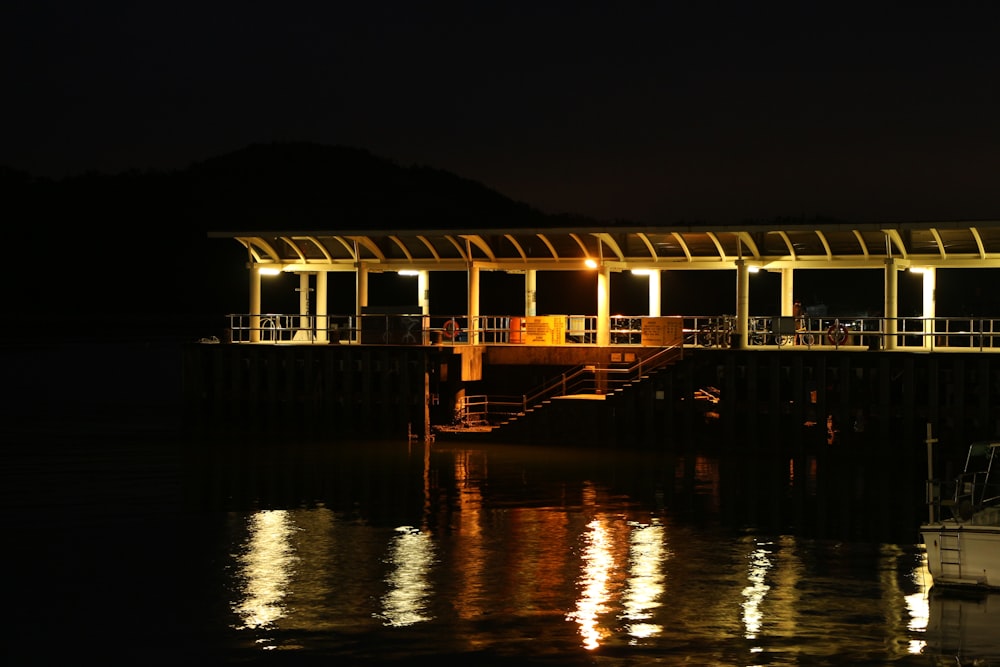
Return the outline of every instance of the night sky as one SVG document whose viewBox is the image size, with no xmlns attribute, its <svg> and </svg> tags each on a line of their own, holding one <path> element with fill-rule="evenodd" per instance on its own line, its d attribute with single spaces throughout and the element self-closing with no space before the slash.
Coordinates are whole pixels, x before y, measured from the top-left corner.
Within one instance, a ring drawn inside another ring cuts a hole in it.
<svg viewBox="0 0 1000 667">
<path fill-rule="evenodd" d="M 170 170 L 255 143 L 302 141 L 359 147 L 404 165 L 419 164 L 449 171 L 548 212 L 655 223 L 825 216 L 851 220 L 995 219 L 1000 213 L 997 160 L 1000 155 L 1000 4 L 987 2 L 834 3 L 526 2 L 225 3 L 14 1 L 0 6 L 0 46 L 4 104 L 0 108 L 0 164 L 54 178 L 89 171 Z"/>
</svg>

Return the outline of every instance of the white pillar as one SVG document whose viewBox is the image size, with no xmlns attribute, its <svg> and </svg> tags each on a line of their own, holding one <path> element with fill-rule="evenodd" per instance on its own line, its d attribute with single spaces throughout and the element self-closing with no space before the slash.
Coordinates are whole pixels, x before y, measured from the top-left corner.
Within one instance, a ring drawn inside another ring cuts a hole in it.
<svg viewBox="0 0 1000 667">
<path fill-rule="evenodd" d="M 251 263 L 250 268 L 249 305 L 250 312 L 249 325 L 250 329 L 249 336 L 249 341 L 253 343 L 260 342 L 260 324 L 261 302 L 261 281 L 260 268 L 257 263 Z"/>
<path fill-rule="evenodd" d="M 368 306 L 368 281 L 369 267 L 364 263 L 360 263 L 356 272 L 356 302 L 355 315 L 360 316 L 363 308 Z"/>
<path fill-rule="evenodd" d="M 479 311 L 480 271 L 478 266 L 470 264 L 468 270 L 468 279 L 469 283 L 468 298 L 468 322 L 469 334 L 468 339 L 470 343 L 479 344 Z"/>
<path fill-rule="evenodd" d="M 648 275 L 649 284 L 648 291 L 649 304 L 648 313 L 650 317 L 659 317 L 661 314 L 661 271 L 654 269 Z"/>
<path fill-rule="evenodd" d="M 353 327 L 352 338 L 359 342 L 361 338 L 361 317 L 364 308 L 368 306 L 368 280 L 369 266 L 363 262 L 360 262 L 356 270 L 356 292 L 355 321 Z"/>
<path fill-rule="evenodd" d="M 429 315 L 429 272 L 425 270 L 420 270 L 417 274 L 417 302 L 420 308 L 421 315 Z"/>
<path fill-rule="evenodd" d="M 885 349 L 891 350 L 896 348 L 897 316 L 897 271 L 894 259 L 890 257 L 885 260 L 884 299 Z"/>
<path fill-rule="evenodd" d="M 310 274 L 304 272 L 299 274 L 299 327 L 300 332 L 308 333 L 311 329 L 309 316 L 310 312 L 310 302 L 309 295 L 311 290 L 310 285 Z"/>
<path fill-rule="evenodd" d="M 932 267 L 926 267 L 923 273 L 923 303 L 922 316 L 924 319 L 924 332 L 923 347 L 928 348 L 932 348 L 934 344 L 935 325 L 934 320 L 936 316 L 936 268 Z"/>
<path fill-rule="evenodd" d="M 417 287 L 418 295 L 418 302 L 422 316 L 421 320 L 422 338 L 424 346 L 430 343 L 429 325 L 429 272 L 421 269 L 418 273 Z"/>
<path fill-rule="evenodd" d="M 736 264 L 737 273 L 736 306 L 736 335 L 738 339 L 738 343 L 737 348 L 745 350 L 748 346 L 748 315 L 749 293 L 749 272 L 745 259 L 737 259 Z"/>
<path fill-rule="evenodd" d="M 794 305 L 794 269 L 790 268 L 783 268 L 781 271 L 781 298 L 780 311 L 782 316 L 788 316 L 793 315 Z"/>
<path fill-rule="evenodd" d="M 316 274 L 316 295 L 315 299 L 316 327 L 316 341 L 323 343 L 328 342 L 328 274 L 326 271 L 321 271 Z"/>
<path fill-rule="evenodd" d="M 610 269 L 602 263 L 598 270 L 597 287 L 597 323 L 596 344 L 599 346 L 606 346 L 610 345 Z"/>
<path fill-rule="evenodd" d="M 533 269 L 528 269 L 525 273 L 525 316 L 533 316 L 537 315 L 537 287 L 536 283 L 537 279 L 537 271 Z"/>
</svg>

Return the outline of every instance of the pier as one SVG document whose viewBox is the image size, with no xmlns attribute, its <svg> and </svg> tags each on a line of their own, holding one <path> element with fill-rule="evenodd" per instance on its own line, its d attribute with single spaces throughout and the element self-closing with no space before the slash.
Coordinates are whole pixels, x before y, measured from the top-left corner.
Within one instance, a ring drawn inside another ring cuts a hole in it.
<svg viewBox="0 0 1000 667">
<path fill-rule="evenodd" d="M 511 441 L 538 440 L 651 446 L 677 434 L 693 438 L 715 429 L 732 436 L 740 429 L 844 441 L 904 436 L 930 419 L 962 441 L 997 433 L 999 320 L 976 314 L 957 314 L 938 299 L 939 285 L 956 272 L 990 275 L 1000 262 L 1000 223 L 945 223 L 793 228 L 687 228 L 591 230 L 463 230 L 308 233 L 227 232 L 214 234 L 234 239 L 248 248 L 249 307 L 246 313 L 227 314 L 226 337 L 194 344 L 185 356 L 185 404 L 197 428 L 234 424 L 251 433 L 294 430 L 336 436 L 494 437 Z M 801 306 L 796 295 L 796 275 L 812 270 L 860 272 L 879 277 L 878 313 Z M 716 313 L 670 316 L 675 293 L 661 288 L 682 274 L 695 291 L 705 271 L 727 272 L 733 277 Z M 569 272 L 589 278 L 597 313 L 565 314 L 538 303 L 548 277 Z M 264 303 L 267 273 L 295 277 L 296 312 L 271 311 Z M 625 272 L 640 279 L 642 310 L 612 315 L 611 303 L 637 284 L 613 278 Z M 489 315 L 495 300 L 511 301 L 511 275 L 524 306 Z M 384 307 L 372 283 L 388 291 L 393 280 L 404 287 L 394 305 Z M 750 278 L 761 271 L 778 278 L 777 288 L 761 289 Z M 508 276 L 499 291 L 489 287 L 491 274 Z M 458 312 L 435 306 L 457 299 L 466 306 Z M 653 334 L 665 322 L 673 329 L 668 340 Z M 900 287 L 903 275 L 919 289 Z M 917 314 L 900 316 L 900 304 Z"/>
</svg>

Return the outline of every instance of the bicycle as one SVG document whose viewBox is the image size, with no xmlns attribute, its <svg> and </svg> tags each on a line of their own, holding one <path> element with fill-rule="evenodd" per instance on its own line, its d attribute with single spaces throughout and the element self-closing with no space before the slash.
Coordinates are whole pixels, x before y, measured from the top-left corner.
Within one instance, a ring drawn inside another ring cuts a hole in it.
<svg viewBox="0 0 1000 667">
<path fill-rule="evenodd" d="M 748 323 L 748 340 L 750 345 L 762 345 L 766 343 L 766 333 L 764 330 L 764 322 L 759 318 L 751 318 Z"/>
<path fill-rule="evenodd" d="M 723 316 L 712 319 L 709 324 L 703 325 L 700 329 L 698 335 L 698 341 L 704 347 L 730 347 L 734 322 L 732 316 L 724 315 Z"/>
</svg>

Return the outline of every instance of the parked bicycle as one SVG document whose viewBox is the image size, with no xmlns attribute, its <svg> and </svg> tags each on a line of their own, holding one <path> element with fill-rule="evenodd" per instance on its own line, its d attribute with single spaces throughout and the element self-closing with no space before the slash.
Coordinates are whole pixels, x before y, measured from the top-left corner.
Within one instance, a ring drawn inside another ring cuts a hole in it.
<svg viewBox="0 0 1000 667">
<path fill-rule="evenodd" d="M 748 323 L 748 340 L 750 345 L 762 345 L 770 343 L 780 346 L 794 345 L 798 333 L 794 327 L 793 321 L 788 318 L 780 317 L 774 318 L 749 318 Z"/>
<path fill-rule="evenodd" d="M 708 324 L 704 325 L 699 329 L 698 338 L 699 344 L 705 347 L 722 347 L 726 348 L 730 347 L 735 323 L 733 316 L 727 315 L 711 318 Z"/>
</svg>

